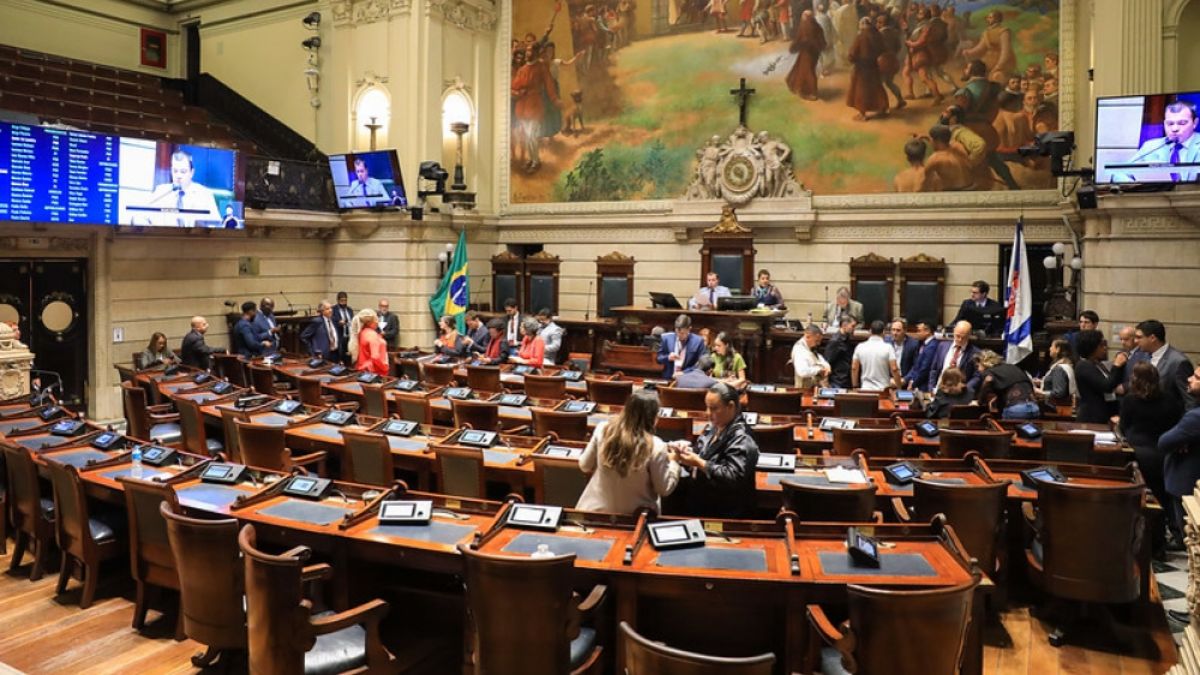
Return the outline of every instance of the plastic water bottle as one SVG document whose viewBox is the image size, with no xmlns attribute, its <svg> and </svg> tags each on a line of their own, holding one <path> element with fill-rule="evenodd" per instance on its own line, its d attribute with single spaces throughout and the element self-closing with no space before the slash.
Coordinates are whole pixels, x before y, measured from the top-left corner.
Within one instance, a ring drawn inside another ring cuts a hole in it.
<svg viewBox="0 0 1200 675">
<path fill-rule="evenodd" d="M 132 466 L 130 476 L 136 479 L 142 478 L 143 465 L 142 464 L 142 449 L 140 445 L 134 445 L 131 454 L 131 458 Z"/>
<path fill-rule="evenodd" d="M 554 557 L 554 553 L 549 548 L 548 544 L 542 543 L 537 545 L 536 550 L 529 556 L 534 559 L 541 559 Z"/>
</svg>

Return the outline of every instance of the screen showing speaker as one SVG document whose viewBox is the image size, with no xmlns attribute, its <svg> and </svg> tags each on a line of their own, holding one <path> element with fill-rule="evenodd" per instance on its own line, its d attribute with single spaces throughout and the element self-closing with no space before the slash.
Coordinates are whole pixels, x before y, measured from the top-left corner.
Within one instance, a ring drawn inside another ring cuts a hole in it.
<svg viewBox="0 0 1200 675">
<path fill-rule="evenodd" d="M 1176 183 L 1195 183 L 1200 175 L 1200 136 L 1196 135 L 1197 121 L 1196 107 L 1200 102 L 1200 92 L 1176 92 L 1160 94 L 1098 98 L 1096 113 L 1095 161 L 1095 181 L 1097 185 L 1130 183 L 1149 184 Z"/>
<path fill-rule="evenodd" d="M 346 209 L 357 209 L 387 207 L 406 207 L 408 202 L 396 149 L 385 150 L 329 156 L 329 163 L 339 208 Z"/>
</svg>

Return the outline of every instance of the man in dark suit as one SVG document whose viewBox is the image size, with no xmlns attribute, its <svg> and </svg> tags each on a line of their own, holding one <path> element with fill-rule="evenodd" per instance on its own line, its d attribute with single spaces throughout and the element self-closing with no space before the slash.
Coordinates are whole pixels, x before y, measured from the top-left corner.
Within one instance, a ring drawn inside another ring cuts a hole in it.
<svg viewBox="0 0 1200 675">
<path fill-rule="evenodd" d="M 988 297 L 990 286 L 986 281 L 978 280 L 972 284 L 970 298 L 964 300 L 951 325 L 956 325 L 961 321 L 966 321 L 972 324 L 972 330 L 982 330 L 989 336 L 998 335 L 1002 332 L 1005 317 L 1003 306 L 997 301 Z"/>
<path fill-rule="evenodd" d="M 1069 331 L 1063 336 L 1069 343 L 1073 351 L 1076 351 L 1076 338 L 1081 331 L 1088 330 L 1099 330 L 1099 318 L 1098 313 L 1092 310 L 1083 310 L 1078 317 L 1078 329 Z"/>
<path fill-rule="evenodd" d="M 337 305 L 333 307 L 333 320 L 338 333 L 338 360 L 349 366 L 349 354 L 346 346 L 350 340 L 349 329 L 354 316 L 354 311 L 348 304 L 348 295 L 344 290 L 337 293 Z"/>
<path fill-rule="evenodd" d="M 268 341 L 272 344 L 267 351 L 272 352 L 278 351 L 279 343 L 279 329 L 273 313 L 274 307 L 273 299 L 264 296 L 259 304 L 259 309 L 253 321 L 253 326 L 258 335 L 260 341 Z"/>
<path fill-rule="evenodd" d="M 183 339 L 181 353 L 182 364 L 207 371 L 211 365 L 211 355 L 215 350 L 207 345 L 204 336 L 208 328 L 208 322 L 204 317 L 194 316 L 191 320 L 191 330 Z"/>
<path fill-rule="evenodd" d="M 686 315 L 680 315 L 675 322 L 675 329 L 673 333 L 664 334 L 657 356 L 657 362 L 664 365 L 663 378 L 669 380 L 673 378 L 676 369 L 687 370 L 695 366 L 701 356 L 708 351 L 703 339 L 698 335 L 691 332 L 691 319 Z"/>
<path fill-rule="evenodd" d="M 386 344 L 389 349 L 395 349 L 397 345 L 399 326 L 398 317 L 390 312 L 390 302 L 386 299 L 380 299 L 378 305 L 378 319 L 377 330 L 384 339 Z"/>
<path fill-rule="evenodd" d="M 933 357 L 927 382 L 928 391 L 936 390 L 943 370 L 953 366 L 962 371 L 967 380 L 967 387 L 973 392 L 977 391 L 982 379 L 975 362 L 975 358 L 979 351 L 977 347 L 970 343 L 971 325 L 968 321 L 960 321 L 954 325 L 952 340 L 940 342 Z"/>
<path fill-rule="evenodd" d="M 257 312 L 257 307 L 251 300 L 242 304 L 242 317 L 234 326 L 234 352 L 246 358 L 252 358 L 263 355 L 271 347 L 271 342 L 255 329 L 254 322 Z"/>
<path fill-rule="evenodd" d="M 1196 407 L 1197 399 L 1200 395 L 1200 369 L 1195 369 L 1187 381 L 1188 387 L 1187 396 L 1192 406 L 1174 427 L 1163 434 L 1159 439 L 1158 450 L 1166 456 L 1163 469 L 1165 490 L 1171 497 L 1165 506 L 1169 516 L 1169 526 L 1181 542 L 1184 524 L 1181 497 L 1191 495 L 1200 476 L 1200 408 Z M 1140 323 L 1137 330 L 1142 331 Z"/>
<path fill-rule="evenodd" d="M 510 355 L 515 355 L 521 342 L 522 336 L 520 328 L 524 319 L 517 304 L 516 299 L 509 298 L 504 301 L 505 323 L 504 338 L 509 349 Z"/>
<path fill-rule="evenodd" d="M 318 304 L 318 315 L 311 320 L 301 333 L 300 340 L 305 350 L 312 356 L 335 362 L 340 361 L 340 351 L 342 347 L 337 329 L 332 317 L 332 306 L 326 299 Z"/>
<path fill-rule="evenodd" d="M 929 372 L 932 367 L 934 358 L 937 352 L 938 342 L 933 336 L 931 327 L 925 322 L 919 322 L 916 327 L 916 339 L 919 349 L 917 356 L 911 369 L 905 372 L 902 377 L 902 386 L 918 389 L 922 391 L 928 391 Z"/>
<path fill-rule="evenodd" d="M 1158 370 L 1163 391 L 1181 401 L 1187 410 L 1196 407 L 1197 402 L 1189 393 L 1188 379 L 1192 374 L 1193 366 L 1187 356 L 1167 343 L 1165 327 L 1161 322 L 1151 319 L 1137 324 L 1135 335 L 1139 350 L 1149 355 L 1149 360 Z"/>
<path fill-rule="evenodd" d="M 472 340 L 469 347 L 471 354 L 481 354 L 486 352 L 491 340 L 491 337 L 487 327 L 479 316 L 477 312 L 468 310 L 465 321 L 467 330 L 467 336 Z"/>
<path fill-rule="evenodd" d="M 896 358 L 902 377 L 909 373 L 915 362 L 920 349 L 920 342 L 906 333 L 906 322 L 902 319 L 895 319 L 889 327 L 889 333 L 884 339 L 885 343 L 890 345 L 896 354 Z"/>
<path fill-rule="evenodd" d="M 849 388 L 853 385 L 851 376 L 854 347 L 851 340 L 857 322 L 852 316 L 843 312 L 839 319 L 838 331 L 828 342 L 824 351 L 824 356 L 830 367 L 829 380 L 830 387 Z"/>
</svg>

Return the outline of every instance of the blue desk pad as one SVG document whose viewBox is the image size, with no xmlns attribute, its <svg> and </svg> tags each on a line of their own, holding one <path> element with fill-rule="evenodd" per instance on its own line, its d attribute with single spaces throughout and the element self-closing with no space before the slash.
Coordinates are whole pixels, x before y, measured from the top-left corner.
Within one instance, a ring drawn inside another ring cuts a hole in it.
<svg viewBox="0 0 1200 675">
<path fill-rule="evenodd" d="M 476 526 L 444 522 L 433 518 L 427 524 L 413 525 L 381 525 L 370 530 L 370 534 L 375 534 L 411 540 L 435 543 L 446 545 L 454 545 L 461 542 L 476 531 Z"/>
<path fill-rule="evenodd" d="M 845 552 L 819 551 L 818 556 L 823 573 L 831 575 L 848 576 L 911 576 L 928 577 L 937 576 L 936 572 L 923 555 L 915 553 L 892 553 L 881 551 L 879 568 L 853 566 L 849 554 Z"/>
<path fill-rule="evenodd" d="M 59 463 L 73 466 L 78 468 L 86 466 L 89 461 L 101 461 L 110 459 L 110 455 L 104 452 L 92 449 L 83 449 L 61 453 L 54 456 L 51 460 Z"/>
<path fill-rule="evenodd" d="M 668 550 L 660 552 L 655 564 L 661 567 L 679 567 L 747 571 L 767 571 L 766 552 L 761 549 L 722 548 L 706 546 L 702 547 Z"/>
<path fill-rule="evenodd" d="M 609 538 L 590 538 L 572 537 L 550 534 L 527 532 L 520 534 L 508 543 L 501 551 L 509 553 L 531 554 L 536 551 L 540 544 L 546 544 L 548 549 L 555 555 L 575 554 L 578 559 L 590 561 L 601 561 L 607 556 L 616 540 Z"/>
<path fill-rule="evenodd" d="M 39 418 L 26 418 L 0 423 L 0 435 L 5 435 L 16 431 L 20 431 L 38 426 L 45 423 Z"/>
<path fill-rule="evenodd" d="M 131 477 L 133 472 L 133 466 L 124 466 L 118 469 L 100 472 L 100 475 L 114 480 L 120 477 Z M 161 471 L 149 466 L 142 466 L 140 479 L 148 481 L 160 476 L 169 476 L 174 475 L 168 472 Z"/>
<path fill-rule="evenodd" d="M 288 500 L 260 510 L 258 513 L 283 519 L 323 526 L 339 521 L 351 510 L 337 506 L 294 500 Z"/>
<path fill-rule="evenodd" d="M 182 501 L 196 503 L 217 508 L 223 508 L 232 504 L 239 496 L 252 494 L 229 486 L 200 483 L 177 490 L 177 496 Z"/>
<path fill-rule="evenodd" d="M 75 440 L 67 437 L 48 435 L 39 435 L 33 437 L 12 439 L 8 439 L 30 450 L 38 450 L 44 447 L 55 447 Z"/>
</svg>

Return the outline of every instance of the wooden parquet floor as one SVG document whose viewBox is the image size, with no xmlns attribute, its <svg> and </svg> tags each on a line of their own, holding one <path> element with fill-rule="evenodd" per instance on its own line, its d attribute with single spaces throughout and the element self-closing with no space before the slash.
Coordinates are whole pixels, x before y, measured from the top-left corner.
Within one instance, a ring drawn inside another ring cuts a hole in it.
<svg viewBox="0 0 1200 675">
<path fill-rule="evenodd" d="M 9 556 L 0 556 L 0 675 L 10 672 L 91 674 L 134 673 L 147 675 L 206 672 L 191 666 L 190 655 L 204 650 L 196 642 L 173 640 L 173 613 L 163 616 L 152 610 L 146 632 L 138 633 L 132 629 L 132 583 L 113 566 L 106 566 L 95 604 L 87 610 L 78 609 L 79 584 L 74 581 L 60 598 L 53 594 L 57 573 L 49 573 L 35 584 L 28 581 L 29 563 L 8 574 Z M 1178 657 L 1159 603 L 1139 615 L 1123 621 L 1137 628 L 1122 636 L 1133 646 L 1124 654 L 1069 645 L 1056 649 L 1047 643 L 1047 628 L 1024 607 L 1011 608 L 1000 616 L 1011 643 L 1010 647 L 985 646 L 984 669 L 987 675 L 1136 675 L 1166 673 Z"/>
</svg>

